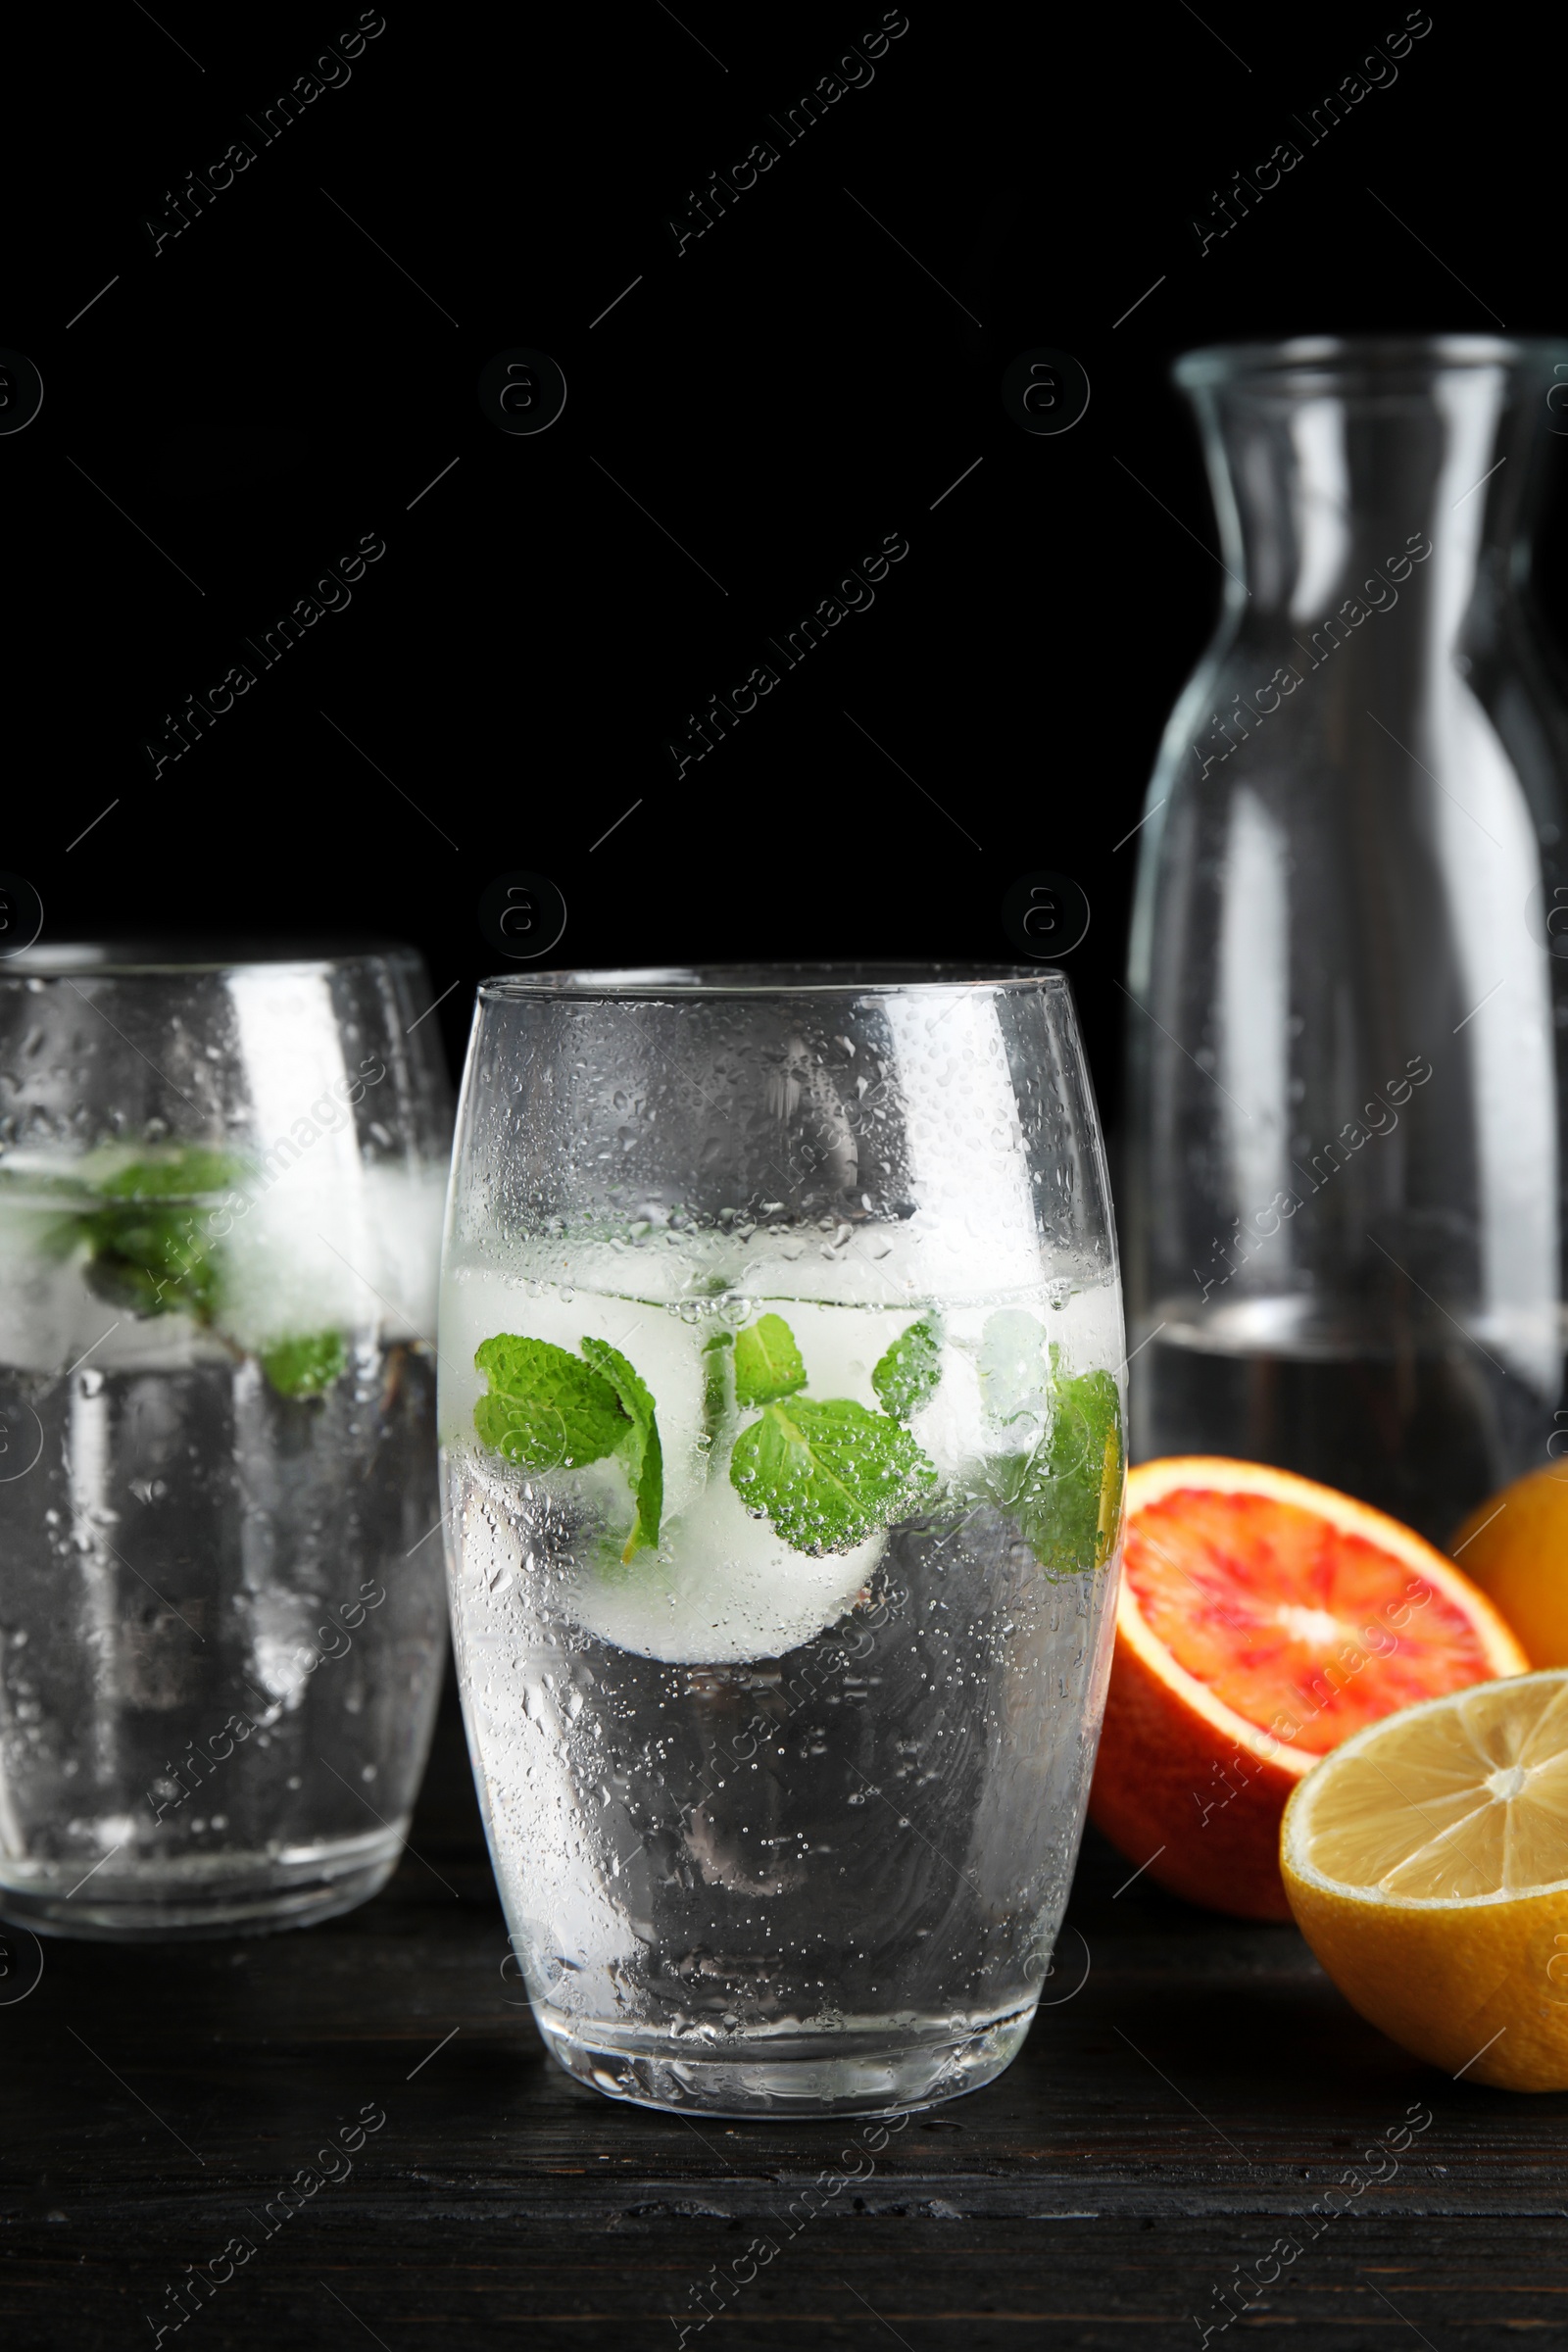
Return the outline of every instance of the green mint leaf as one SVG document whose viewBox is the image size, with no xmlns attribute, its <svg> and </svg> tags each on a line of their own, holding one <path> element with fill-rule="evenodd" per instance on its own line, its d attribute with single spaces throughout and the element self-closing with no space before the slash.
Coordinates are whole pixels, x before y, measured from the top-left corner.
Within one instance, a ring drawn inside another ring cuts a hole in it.
<svg viewBox="0 0 1568 2352">
<path fill-rule="evenodd" d="M 615 1452 L 629 1433 L 630 1423 L 613 1383 L 565 1349 L 538 1340 L 501 1333 L 482 1343 L 474 1356 L 475 1367 L 487 1375 L 491 1391 L 474 1405 L 474 1425 L 480 1440 L 506 1458 L 531 1470 L 581 1466 Z"/>
<path fill-rule="evenodd" d="M 923 1319 L 908 1327 L 889 1348 L 872 1370 L 871 1384 L 885 1410 L 899 1420 L 906 1421 L 930 1397 L 941 1380 L 940 1344 L 932 1321 Z"/>
<path fill-rule="evenodd" d="M 654 1397 L 627 1358 L 606 1341 L 584 1337 L 580 1344 L 583 1356 L 612 1388 L 632 1426 L 619 1443 L 636 1505 L 636 1518 L 620 1557 L 626 1565 L 640 1548 L 657 1548 L 662 1508 L 662 1459 Z"/>
<path fill-rule="evenodd" d="M 334 1329 L 325 1332 L 283 1340 L 262 1353 L 261 1362 L 268 1381 L 279 1395 L 296 1400 L 318 1396 L 335 1383 L 347 1366 L 348 1350 L 344 1335 Z"/>
<path fill-rule="evenodd" d="M 98 1204 L 76 1222 L 76 1232 L 89 1248 L 84 1279 L 95 1295 L 141 1317 L 181 1312 L 210 1323 L 216 1306 L 219 1283 L 213 1236 L 197 1230 L 196 1200 L 233 1186 L 243 1173 L 243 1163 L 232 1154 L 196 1145 L 156 1152 L 119 1168 L 97 1184 Z"/>
<path fill-rule="evenodd" d="M 1104 1369 L 1071 1378 L 1058 1377 L 1059 1348 L 1052 1344 L 1053 1412 L 1049 1436 L 1031 1453 L 996 1458 L 988 1467 L 987 1485 L 994 1499 L 1012 1514 L 1044 1569 L 1054 1578 L 1102 1566 L 1114 1546 L 1119 1527 L 1124 1466 L 1119 1395 L 1113 1375 Z"/>
<path fill-rule="evenodd" d="M 742 1407 L 764 1405 L 804 1389 L 808 1377 L 800 1349 L 787 1323 L 777 1314 L 769 1313 L 739 1333 L 735 1342 L 735 1383 L 737 1403 Z"/>
<path fill-rule="evenodd" d="M 627 1564 L 639 1548 L 657 1546 L 662 1508 L 662 1456 L 653 1396 L 626 1357 L 604 1340 L 583 1338 L 580 1358 L 549 1343 L 503 1333 L 485 1341 L 475 1352 L 475 1366 L 487 1375 L 491 1392 L 475 1403 L 474 1424 L 481 1441 L 511 1460 L 532 1469 L 578 1467 L 615 1453 L 622 1457 L 636 1505 L 633 1526 L 621 1556 Z"/>
<path fill-rule="evenodd" d="M 703 1351 L 703 1372 L 704 1380 L 703 1412 L 704 1432 L 710 1454 L 721 1439 L 729 1409 L 729 1385 L 725 1370 L 732 1360 L 729 1352 L 734 1347 L 734 1333 L 720 1330 L 706 1341 Z"/>
<path fill-rule="evenodd" d="M 129 1203 L 102 1208 L 78 1221 L 90 1254 L 83 1275 L 93 1294 L 141 1317 L 182 1312 L 209 1322 L 216 1306 L 218 1279 L 212 1237 L 199 1232 L 189 1208 Z"/>
<path fill-rule="evenodd" d="M 846 1398 L 817 1402 L 800 1396 L 767 1402 L 760 1420 L 743 1429 L 732 1451 L 731 1483 L 751 1512 L 767 1517 L 781 1538 L 795 1549 L 815 1553 L 847 1551 L 901 1516 L 937 1478 L 935 1468 L 901 1424 Z"/>
<path fill-rule="evenodd" d="M 245 1164 L 234 1155 L 205 1146 L 181 1147 L 123 1165 L 100 1182 L 97 1190 L 106 1197 L 142 1200 L 167 1199 L 174 1195 L 187 1199 L 225 1192 L 241 1179 Z"/>
</svg>

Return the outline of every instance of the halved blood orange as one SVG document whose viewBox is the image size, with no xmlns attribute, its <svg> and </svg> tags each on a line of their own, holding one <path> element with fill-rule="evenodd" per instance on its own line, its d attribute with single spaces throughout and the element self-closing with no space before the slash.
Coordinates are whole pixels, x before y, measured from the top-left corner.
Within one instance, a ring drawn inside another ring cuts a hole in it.
<svg viewBox="0 0 1568 2352">
<path fill-rule="evenodd" d="M 1463 1573 L 1406 1526 L 1330 1488 L 1262 1464 L 1195 1455 L 1148 1461 L 1129 1472 L 1123 1571 L 1108 1698 L 1090 1804 L 1091 1818 L 1150 1878 L 1191 1900 L 1243 1917 L 1289 1918 L 1278 1859 L 1281 1816 L 1290 1791 L 1325 1751 L 1377 1717 L 1470 1684 L 1528 1671 L 1528 1659 L 1501 1617 Z"/>
</svg>

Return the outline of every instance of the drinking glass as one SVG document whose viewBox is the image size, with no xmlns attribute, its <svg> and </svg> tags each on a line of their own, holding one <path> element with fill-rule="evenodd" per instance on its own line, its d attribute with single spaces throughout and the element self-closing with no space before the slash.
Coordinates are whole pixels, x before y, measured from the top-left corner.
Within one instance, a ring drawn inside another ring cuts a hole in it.
<svg viewBox="0 0 1568 2352">
<path fill-rule="evenodd" d="M 1123 1483 L 1121 1299 L 1101 1140 L 1067 984 L 1058 973 L 798 966 L 510 976 L 481 986 L 464 1086 L 443 1262 L 440 1425 L 455 1645 L 470 1748 L 512 1938 L 546 2043 L 568 2073 L 617 2099 L 722 2115 L 873 2113 L 930 2104 L 992 2080 L 1021 2046 L 1047 1974 L 1076 1856 L 1107 1675 Z"/>
<path fill-rule="evenodd" d="M 450 1102 L 419 958 L 403 949 L 212 951 L 157 945 L 33 949 L 0 965 L 0 1913 L 44 1933 L 102 1938 L 191 1936 L 304 1923 L 351 1908 L 382 1886 L 399 1852 L 427 1749 L 443 1653 L 431 1341 Z"/>
</svg>

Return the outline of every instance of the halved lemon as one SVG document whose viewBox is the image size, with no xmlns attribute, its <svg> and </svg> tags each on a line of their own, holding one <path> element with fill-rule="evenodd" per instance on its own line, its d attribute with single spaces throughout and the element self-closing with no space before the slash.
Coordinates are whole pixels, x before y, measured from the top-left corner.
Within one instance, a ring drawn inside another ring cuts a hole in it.
<svg viewBox="0 0 1568 2352">
<path fill-rule="evenodd" d="M 1457 1690 L 1367 1726 L 1326 1756 L 1293 1791 L 1282 1824 L 1281 1869 L 1291 1908 L 1316 1957 L 1353 2007 L 1402 2047 L 1457 2076 L 1523 2091 L 1568 2089 L 1568 1669 L 1555 1669 Z"/>
</svg>

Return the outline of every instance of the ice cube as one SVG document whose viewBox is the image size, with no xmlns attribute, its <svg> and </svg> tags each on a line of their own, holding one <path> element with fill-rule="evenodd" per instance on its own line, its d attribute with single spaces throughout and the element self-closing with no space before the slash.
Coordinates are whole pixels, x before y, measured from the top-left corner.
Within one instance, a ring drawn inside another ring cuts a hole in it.
<svg viewBox="0 0 1568 2352">
<path fill-rule="evenodd" d="M 635 1654 L 674 1663 L 722 1663 L 777 1657 L 810 1639 L 845 1616 L 879 1562 L 887 1540 L 882 1532 L 849 1551 L 815 1557 L 793 1549 L 764 1521 L 751 1517 L 724 1474 L 718 1474 L 679 1517 L 667 1517 L 658 1555 L 641 1552 L 627 1568 L 608 1573 L 582 1569 L 568 1606 L 583 1630 Z"/>
</svg>

